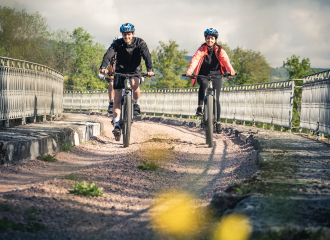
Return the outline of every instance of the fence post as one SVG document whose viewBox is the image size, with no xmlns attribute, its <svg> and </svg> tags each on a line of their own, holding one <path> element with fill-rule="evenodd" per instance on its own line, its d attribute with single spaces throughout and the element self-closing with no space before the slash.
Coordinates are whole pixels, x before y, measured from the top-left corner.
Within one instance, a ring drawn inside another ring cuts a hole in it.
<svg viewBox="0 0 330 240">
<path fill-rule="evenodd" d="M 289 117 L 290 117 L 289 121 L 289 125 L 290 131 L 289 129 L 290 134 L 292 132 L 293 118 L 293 106 L 294 90 L 295 83 L 294 81 L 290 82 L 292 83 L 291 86 L 292 84 L 291 93 L 290 102 L 290 106 Z"/>
</svg>

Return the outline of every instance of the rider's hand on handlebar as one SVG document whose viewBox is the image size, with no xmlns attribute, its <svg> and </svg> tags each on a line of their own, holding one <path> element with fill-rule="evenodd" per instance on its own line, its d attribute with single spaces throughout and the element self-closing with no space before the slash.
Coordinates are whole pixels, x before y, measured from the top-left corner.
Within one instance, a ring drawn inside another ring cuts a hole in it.
<svg viewBox="0 0 330 240">
<path fill-rule="evenodd" d="M 150 71 L 152 72 L 148 72 L 148 77 L 151 77 L 155 75 L 154 72 Z"/>
<path fill-rule="evenodd" d="M 101 69 L 100 72 L 101 74 L 106 75 L 107 75 L 108 71 L 107 69 Z"/>
</svg>

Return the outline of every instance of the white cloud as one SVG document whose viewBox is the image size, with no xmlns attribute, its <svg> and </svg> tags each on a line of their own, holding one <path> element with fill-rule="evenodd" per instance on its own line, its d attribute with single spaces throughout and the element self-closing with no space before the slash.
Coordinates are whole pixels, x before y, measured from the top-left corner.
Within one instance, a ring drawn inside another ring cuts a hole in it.
<svg viewBox="0 0 330 240">
<path fill-rule="evenodd" d="M 284 60 L 294 54 L 303 57 L 309 57 L 313 67 L 330 67 L 330 45 L 328 44 L 330 36 L 330 19 L 328 15 L 330 4 L 329 0 L 292 0 L 288 1 L 282 0 L 273 1 L 269 0 L 254 0 L 250 1 L 238 0 L 225 1 L 211 0 L 206 3 L 199 0 L 168 0 L 164 1 L 150 0 L 54 0 L 0 0 L 1 6 L 14 7 L 18 10 L 25 9 L 30 13 L 38 11 L 48 19 L 48 24 L 52 30 L 65 29 L 71 31 L 75 28 L 82 27 L 94 36 L 96 41 L 108 47 L 114 37 L 119 35 L 119 28 L 122 23 L 131 22 L 136 26 L 136 36 L 143 38 L 151 49 L 157 48 L 159 41 L 167 42 L 171 39 L 176 41 L 182 49 L 187 49 L 191 56 L 204 40 L 203 33 L 206 28 L 213 27 L 219 31 L 219 40 L 225 42 L 232 48 L 239 46 L 261 52 L 272 67 L 281 66 Z"/>
</svg>

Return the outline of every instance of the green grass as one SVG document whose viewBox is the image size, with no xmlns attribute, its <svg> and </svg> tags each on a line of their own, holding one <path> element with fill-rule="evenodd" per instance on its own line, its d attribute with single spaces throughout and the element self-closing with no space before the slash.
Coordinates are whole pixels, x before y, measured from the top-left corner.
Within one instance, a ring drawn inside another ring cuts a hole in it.
<svg viewBox="0 0 330 240">
<path fill-rule="evenodd" d="M 63 143 L 62 147 L 61 148 L 62 151 L 72 151 L 73 146 L 72 145 L 71 143 Z"/>
<path fill-rule="evenodd" d="M 89 186 L 85 181 L 82 185 L 82 183 L 72 184 L 73 190 L 70 191 L 70 194 L 85 196 L 101 197 L 105 197 L 104 196 L 102 192 L 103 188 L 101 187 L 97 188 L 95 187 L 95 183 L 91 183 Z"/>
<path fill-rule="evenodd" d="M 27 214 L 27 218 L 26 218 L 28 222 L 26 224 L 20 223 L 16 223 L 12 221 L 5 217 L 1 219 L 0 220 L 0 231 L 6 231 L 10 229 L 14 231 L 23 231 L 32 232 L 45 231 L 46 227 L 42 224 L 36 222 L 34 222 L 39 220 L 38 216 L 39 214 L 39 210 L 35 207 L 33 206 L 26 209 L 25 212 Z M 0 205 L 3 206 L 3 205 L 4 204 Z"/>
<path fill-rule="evenodd" d="M 153 134 L 153 136 L 167 136 L 167 134 Z"/>
<path fill-rule="evenodd" d="M 174 150 L 175 148 L 173 145 L 170 149 L 169 147 L 168 150 Z"/>
<path fill-rule="evenodd" d="M 76 175 L 71 173 L 72 174 L 65 175 L 64 178 L 68 180 L 72 180 L 75 181 L 80 182 L 83 180 L 81 178 Z"/>
<path fill-rule="evenodd" d="M 313 182 L 297 182 L 293 184 L 298 185 L 304 185 L 308 184 L 311 185 L 315 183 L 319 183 L 317 182 L 311 181 Z"/>
<path fill-rule="evenodd" d="M 39 212 L 37 208 L 33 206 L 31 206 L 31 207 L 26 209 L 26 212 L 32 214 L 39 214 Z"/>
<path fill-rule="evenodd" d="M 49 154 L 45 155 L 41 154 L 41 155 L 37 157 L 37 159 L 48 162 L 55 162 L 58 160 L 55 158 L 56 157 Z"/>
<path fill-rule="evenodd" d="M 7 201 L 6 201 L 0 204 L 0 211 L 2 212 L 6 212 L 10 211 L 10 208 Z"/>
<path fill-rule="evenodd" d="M 27 224 L 20 223 L 16 223 L 10 220 L 7 220 L 9 219 L 5 217 L 1 219 L 0 220 L 0 231 L 8 231 L 6 230 L 11 229 L 14 231 L 21 231 L 34 232 L 45 231 L 46 229 L 44 225 L 39 223 L 32 222 L 28 222 Z"/>
<path fill-rule="evenodd" d="M 142 163 L 143 164 L 136 167 L 138 169 L 151 171 L 155 171 L 160 167 L 158 166 L 153 162 L 149 163 L 148 162 L 147 164 L 144 160 Z"/>
</svg>

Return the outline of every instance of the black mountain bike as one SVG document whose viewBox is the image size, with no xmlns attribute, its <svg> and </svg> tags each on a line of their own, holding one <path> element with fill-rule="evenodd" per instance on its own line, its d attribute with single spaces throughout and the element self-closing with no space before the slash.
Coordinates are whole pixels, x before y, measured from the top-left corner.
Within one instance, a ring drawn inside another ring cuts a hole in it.
<svg viewBox="0 0 330 240">
<path fill-rule="evenodd" d="M 204 100 L 204 107 L 203 114 L 201 122 L 201 127 L 205 129 L 206 139 L 206 144 L 210 145 L 209 146 L 209 147 L 213 147 L 214 143 L 213 144 L 213 139 L 214 125 L 216 124 L 217 108 L 215 94 L 216 91 L 213 86 L 213 81 L 222 77 L 231 76 L 230 72 L 225 74 L 209 75 L 210 76 L 198 75 L 191 75 L 190 78 L 194 78 L 201 77 L 208 79 L 209 83 L 207 88 L 205 89 Z M 181 75 L 186 77 L 186 74 Z"/>
<path fill-rule="evenodd" d="M 124 73 L 126 74 L 121 73 L 109 72 L 108 74 L 109 76 L 113 76 L 117 75 L 123 77 L 125 77 L 125 88 L 122 89 L 121 94 L 121 104 L 120 108 L 121 112 L 120 117 L 120 122 L 119 122 L 123 137 L 123 144 L 124 148 L 129 146 L 131 130 L 131 125 L 133 122 L 133 103 L 132 99 L 133 95 L 133 91 L 131 87 L 131 80 L 134 76 L 140 78 L 140 83 L 141 81 L 141 77 L 146 77 L 149 75 L 144 73 L 139 74 L 133 73 Z M 119 134 L 115 136 L 115 141 L 120 141 L 121 138 L 121 134 Z M 108 78 L 105 79 L 109 82 L 111 80 Z"/>
</svg>

